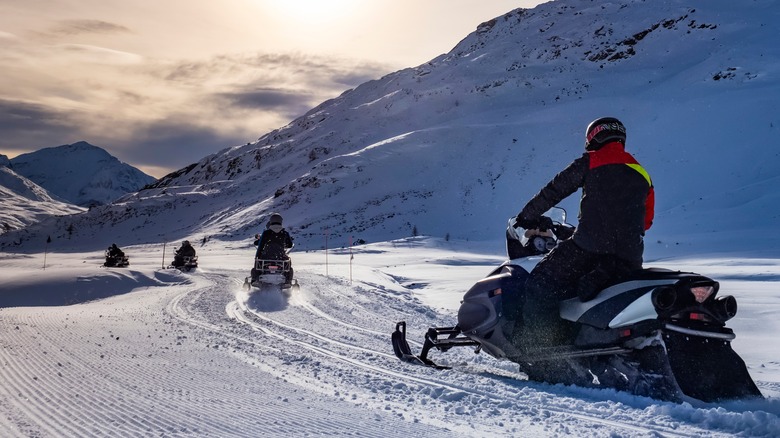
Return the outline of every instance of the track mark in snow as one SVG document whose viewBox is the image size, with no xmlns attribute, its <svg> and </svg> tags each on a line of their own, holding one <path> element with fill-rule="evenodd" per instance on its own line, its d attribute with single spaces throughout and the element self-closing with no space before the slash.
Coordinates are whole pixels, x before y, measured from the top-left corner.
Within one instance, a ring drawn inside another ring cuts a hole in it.
<svg viewBox="0 0 780 438">
<path fill-rule="evenodd" d="M 308 328 L 301 328 L 289 323 L 279 321 L 279 312 L 263 313 L 248 307 L 243 303 L 238 301 L 229 304 L 226 308 L 230 317 L 234 318 L 266 336 L 270 336 L 291 345 L 291 349 L 301 353 L 301 348 L 324 358 L 338 361 L 350 367 L 351 380 L 357 381 L 355 367 L 363 370 L 365 382 L 383 375 L 392 380 L 392 388 L 387 390 L 407 394 L 394 403 L 407 402 L 408 391 L 423 394 L 433 395 L 438 401 L 447 402 L 465 401 L 462 413 L 468 412 L 474 409 L 468 402 L 496 406 L 517 407 L 516 392 L 509 395 L 496 394 L 489 383 L 497 383 L 493 378 L 472 377 L 488 381 L 487 386 L 484 381 L 475 387 L 485 386 L 484 390 L 449 382 L 445 379 L 418 377 L 410 374 L 394 355 L 343 342 L 314 332 Z M 654 434 L 660 431 L 669 436 L 687 436 L 687 433 L 678 433 L 669 428 L 660 427 L 648 428 L 640 423 L 628 424 L 624 421 L 618 422 L 551 406 L 547 406 L 533 414 L 546 416 L 552 413 L 562 421 L 568 417 L 606 426 L 615 429 Z M 326 315 L 324 321 L 340 323 L 338 319 L 331 317 L 299 297 L 290 301 L 313 315 Z M 389 346 L 389 335 L 372 330 L 364 330 L 365 333 L 383 335 L 383 343 Z M 333 386 L 348 387 L 356 382 L 344 382 L 337 379 Z M 305 318 L 308 327 L 322 327 L 317 321 Z M 375 360 L 363 354 L 380 356 L 383 360 L 380 365 L 374 364 Z M 438 425 L 446 424 L 446 420 L 427 419 L 433 424 Z M 319 363 L 320 371 L 316 374 L 323 379 L 324 369 Z M 353 328 L 354 324 L 344 323 L 339 325 L 348 328 Z M 426 370 L 414 367 L 412 372 L 419 371 L 424 375 Z M 403 412 L 405 407 L 395 406 L 397 410 Z M 385 398 L 383 403 L 391 403 L 390 398 Z M 343 366 L 331 365 L 336 369 L 343 369 Z M 354 352 L 362 355 L 354 358 Z M 430 376 L 439 374 L 435 370 Z M 323 384 L 323 388 L 327 388 L 327 384 Z"/>
</svg>

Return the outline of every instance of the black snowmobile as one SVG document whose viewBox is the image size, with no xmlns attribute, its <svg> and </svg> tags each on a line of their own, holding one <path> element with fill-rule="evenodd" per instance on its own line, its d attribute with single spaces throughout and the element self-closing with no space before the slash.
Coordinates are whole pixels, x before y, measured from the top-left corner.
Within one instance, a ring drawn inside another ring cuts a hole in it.
<svg viewBox="0 0 780 438">
<path fill-rule="evenodd" d="M 254 287 L 263 290 L 278 290 L 284 293 L 288 293 L 292 290 L 297 291 L 300 287 L 297 279 L 293 278 L 291 261 L 289 257 L 282 259 L 267 259 L 256 257 L 254 266 L 250 272 L 250 276 L 245 278 L 243 288 L 248 291 Z M 284 254 L 289 254 L 292 248 L 284 250 Z"/>
<path fill-rule="evenodd" d="M 129 266 L 129 257 L 122 253 L 116 254 L 113 253 L 109 250 L 105 250 L 105 261 L 102 267 L 125 267 Z"/>
<path fill-rule="evenodd" d="M 548 252 L 557 242 L 573 235 L 574 227 L 565 223 L 565 219 L 555 222 L 549 233 L 531 233 L 516 227 L 512 218 L 507 229 L 507 251 L 510 259 L 474 285 L 465 295 L 459 308 L 457 325 L 450 327 L 432 327 L 427 331 L 421 354 L 413 354 L 406 339 L 406 322 L 397 323 L 392 342 L 395 353 L 401 360 L 437 368 L 449 368 L 435 364 L 428 356 L 432 349 L 444 352 L 454 347 L 468 346 L 497 358 L 516 362 L 530 380 L 593 387 L 613 388 L 644 396 L 679 402 L 694 399 L 706 402 L 730 399 L 762 397 L 743 361 L 730 346 L 736 334 L 724 324 L 737 313 L 737 302 L 733 296 L 717 296 L 720 283 L 702 275 L 662 269 L 646 269 L 633 273 L 630 278 L 602 289 L 594 299 L 583 302 L 578 298 L 561 301 L 560 306 L 560 323 L 568 326 L 572 335 L 566 344 L 532 351 L 520 349 L 513 333 L 517 323 L 502 310 L 505 303 L 523 303 L 525 278 L 530 274 L 518 264 L 523 258 Z"/>
<path fill-rule="evenodd" d="M 173 263 L 168 268 L 174 268 L 183 271 L 188 272 L 198 267 L 198 256 L 183 256 L 175 255 Z"/>
</svg>

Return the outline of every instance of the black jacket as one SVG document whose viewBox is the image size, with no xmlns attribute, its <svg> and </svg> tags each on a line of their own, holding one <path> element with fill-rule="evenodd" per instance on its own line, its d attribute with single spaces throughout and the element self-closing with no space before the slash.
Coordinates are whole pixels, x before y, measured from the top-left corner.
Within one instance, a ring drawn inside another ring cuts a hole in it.
<svg viewBox="0 0 780 438">
<path fill-rule="evenodd" d="M 175 251 L 176 255 L 182 257 L 192 257 L 196 255 L 196 250 L 190 245 L 182 245 L 180 248 Z"/>
<path fill-rule="evenodd" d="M 286 252 L 285 250 L 292 247 L 293 245 L 292 239 L 289 233 L 284 229 L 283 229 L 277 233 L 270 229 L 266 229 L 262 234 L 260 238 L 257 242 L 258 249 L 256 254 L 256 258 L 275 260 L 283 260 L 287 258 Z"/>
<path fill-rule="evenodd" d="M 588 252 L 613 255 L 641 266 L 642 261 L 644 232 L 651 227 L 654 214 L 654 189 L 649 175 L 629 153 L 625 152 L 623 144 L 619 142 L 612 142 L 598 150 L 586 152 L 562 171 L 528 202 L 519 215 L 524 220 L 535 220 L 572 193 L 582 188 L 578 226 L 572 238 L 577 245 Z"/>
<path fill-rule="evenodd" d="M 108 253 L 109 257 L 124 257 L 124 252 L 115 245 L 112 245 L 112 246 L 108 248 Z"/>
</svg>

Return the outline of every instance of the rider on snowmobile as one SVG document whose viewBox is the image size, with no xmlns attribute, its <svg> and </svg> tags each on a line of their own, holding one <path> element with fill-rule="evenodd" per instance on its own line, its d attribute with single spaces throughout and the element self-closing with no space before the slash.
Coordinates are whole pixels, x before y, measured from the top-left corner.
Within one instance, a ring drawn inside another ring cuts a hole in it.
<svg viewBox="0 0 780 438">
<path fill-rule="evenodd" d="M 196 255 L 196 251 L 189 241 L 186 240 L 182 242 L 181 248 L 175 250 L 174 260 L 172 265 L 175 267 L 180 267 L 185 265 L 184 257 L 193 257 Z"/>
<path fill-rule="evenodd" d="M 559 344 L 567 340 L 566 328 L 558 317 L 558 301 L 578 296 L 584 301 L 591 299 L 604 287 L 630 272 L 642 268 L 644 232 L 651 227 L 654 214 L 654 189 L 649 175 L 625 149 L 626 131 L 624 126 L 617 118 L 605 117 L 594 120 L 586 129 L 585 153 L 553 178 L 543 189 L 528 202 L 516 218 L 516 225 L 528 229 L 548 229 L 553 224 L 542 214 L 576 191 L 582 189 L 578 226 L 572 237 L 561 242 L 538 263 L 526 281 L 526 298 L 521 309 L 507 309 L 515 313 L 519 335 L 513 336 L 520 347 L 527 350 Z"/>
<path fill-rule="evenodd" d="M 109 256 L 113 258 L 119 258 L 124 257 L 124 253 L 114 242 L 108 249 L 107 251 Z"/>
<path fill-rule="evenodd" d="M 122 259 L 125 255 L 123 251 L 114 243 L 108 247 L 105 254 L 106 258 L 104 266 L 108 267 L 112 267 L 116 266 L 122 262 Z"/>
<path fill-rule="evenodd" d="M 256 259 L 271 260 L 290 260 L 287 254 L 287 250 L 293 247 L 293 241 L 290 235 L 282 225 L 283 219 L 280 214 L 274 212 L 271 216 L 266 226 L 266 230 L 258 237 L 257 235 L 254 243 L 258 248 L 256 254 Z M 289 270 L 285 275 L 285 280 L 287 284 L 291 284 L 293 277 L 293 270 L 291 266 Z"/>
</svg>

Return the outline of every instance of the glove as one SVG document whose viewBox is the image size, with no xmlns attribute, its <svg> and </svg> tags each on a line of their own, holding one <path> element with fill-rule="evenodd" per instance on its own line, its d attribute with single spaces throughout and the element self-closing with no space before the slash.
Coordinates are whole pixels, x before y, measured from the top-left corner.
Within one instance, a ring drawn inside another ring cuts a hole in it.
<svg viewBox="0 0 780 438">
<path fill-rule="evenodd" d="M 514 223 L 515 228 L 521 227 L 522 228 L 528 230 L 537 228 L 539 222 L 537 218 L 537 220 L 532 220 L 523 218 L 519 213 L 515 220 L 515 225 Z"/>
<path fill-rule="evenodd" d="M 541 231 L 543 232 L 552 229 L 553 225 L 553 223 L 552 219 L 546 216 L 541 216 L 539 219 L 537 228 Z"/>
<path fill-rule="evenodd" d="M 521 227 L 527 230 L 537 229 L 541 231 L 546 231 L 552 228 L 553 222 L 550 218 L 545 216 L 541 216 L 536 219 L 526 219 L 518 215 L 515 220 L 515 227 Z"/>
</svg>

